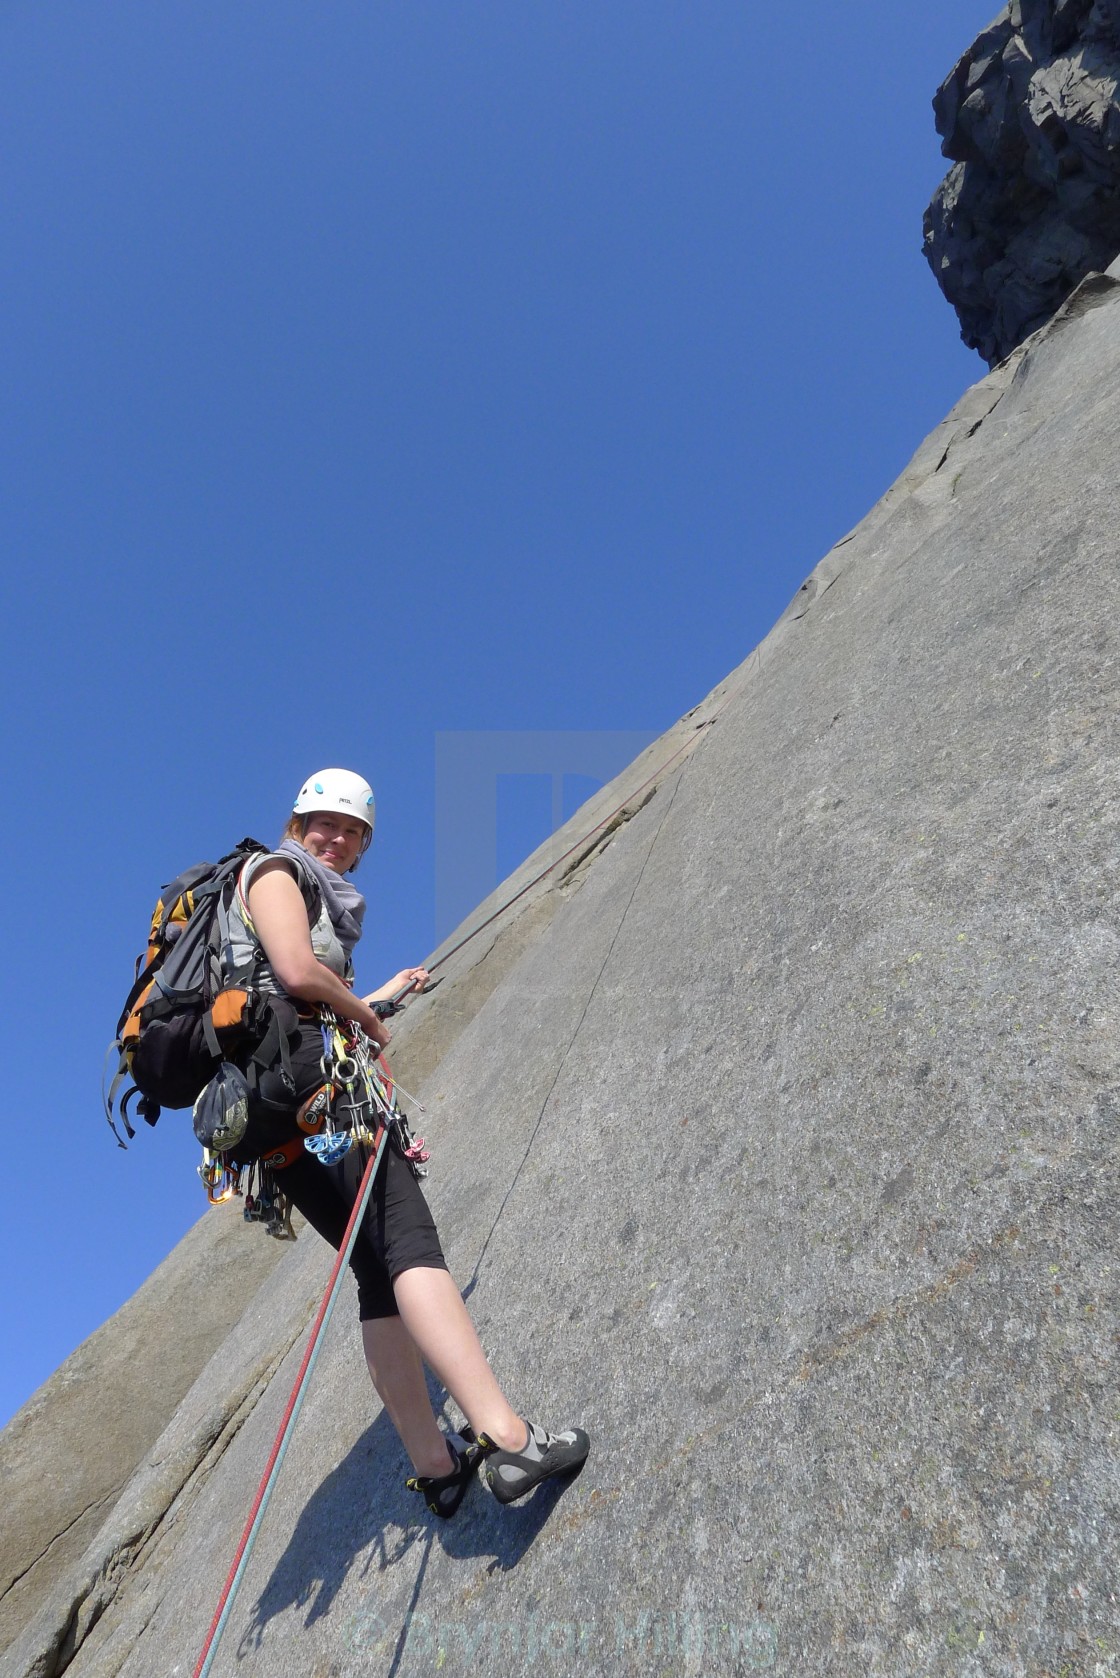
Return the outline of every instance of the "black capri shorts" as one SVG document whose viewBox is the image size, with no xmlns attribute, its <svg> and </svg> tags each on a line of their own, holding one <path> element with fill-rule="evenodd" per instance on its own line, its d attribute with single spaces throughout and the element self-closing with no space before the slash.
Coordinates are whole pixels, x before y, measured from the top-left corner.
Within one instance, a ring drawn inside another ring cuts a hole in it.
<svg viewBox="0 0 1120 1678">
<path fill-rule="evenodd" d="M 395 1277 L 414 1267 L 448 1269 L 429 1206 L 411 1169 L 390 1142 L 385 1148 L 350 1262 L 358 1285 L 360 1321 L 399 1315 L 392 1286 Z M 294 1123 L 296 1110 L 322 1084 L 322 1036 L 317 1024 L 303 1021 L 290 1041 L 291 1068 L 296 1087 L 294 1095 L 285 1088 L 277 1068 L 250 1079 L 249 1123 L 244 1140 L 236 1150 L 243 1164 L 302 1134 Z M 336 1251 L 340 1249 L 369 1155 L 368 1148 L 355 1144 L 339 1163 L 325 1167 L 309 1154 L 301 1153 L 291 1165 L 277 1172 L 276 1182 L 309 1223 Z"/>
</svg>

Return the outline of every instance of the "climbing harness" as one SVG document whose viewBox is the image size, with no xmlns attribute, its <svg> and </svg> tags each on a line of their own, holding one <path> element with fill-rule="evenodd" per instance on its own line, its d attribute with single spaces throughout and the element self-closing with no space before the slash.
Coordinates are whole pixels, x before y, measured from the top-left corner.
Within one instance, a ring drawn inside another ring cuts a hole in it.
<svg viewBox="0 0 1120 1678">
<path fill-rule="evenodd" d="M 356 1143 L 369 1144 L 380 1129 L 384 1129 L 390 1142 L 419 1180 L 426 1176 L 430 1152 L 422 1137 L 414 1137 L 398 1099 L 399 1089 L 387 1064 L 366 1034 L 351 1022 L 341 1021 L 329 1007 L 317 1009 L 323 1044 L 320 1066 L 324 1082 L 295 1114 L 299 1134 L 248 1164 L 238 1163 L 235 1146 L 222 1151 L 206 1145 L 198 1171 L 211 1205 L 242 1197 L 245 1221 L 259 1222 L 271 1236 L 283 1240 L 294 1239 L 291 1202 L 277 1176 L 306 1153 L 326 1167 L 340 1162 Z"/>
<path fill-rule="evenodd" d="M 355 1141 L 368 1140 L 375 1122 L 387 1130 L 391 1143 L 420 1178 L 427 1174 L 423 1168 L 431 1155 L 422 1138 L 413 1138 L 406 1115 L 398 1101 L 399 1088 L 378 1049 L 360 1028 L 348 1021 L 342 1022 L 329 1008 L 319 1010 L 324 1052 L 319 1063 L 325 1082 L 297 1114 L 297 1123 L 304 1132 L 303 1148 L 322 1163 L 332 1164 L 343 1158 Z"/>
</svg>

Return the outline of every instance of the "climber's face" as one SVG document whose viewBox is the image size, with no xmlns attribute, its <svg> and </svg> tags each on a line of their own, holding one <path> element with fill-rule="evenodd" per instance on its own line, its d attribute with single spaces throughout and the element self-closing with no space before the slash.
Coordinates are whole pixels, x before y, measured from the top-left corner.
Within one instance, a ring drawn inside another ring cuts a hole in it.
<svg viewBox="0 0 1120 1678">
<path fill-rule="evenodd" d="M 326 811 L 312 813 L 305 818 L 302 842 L 305 849 L 319 861 L 334 872 L 344 874 L 359 858 L 368 829 L 365 824 L 355 818 L 340 813 Z"/>
</svg>

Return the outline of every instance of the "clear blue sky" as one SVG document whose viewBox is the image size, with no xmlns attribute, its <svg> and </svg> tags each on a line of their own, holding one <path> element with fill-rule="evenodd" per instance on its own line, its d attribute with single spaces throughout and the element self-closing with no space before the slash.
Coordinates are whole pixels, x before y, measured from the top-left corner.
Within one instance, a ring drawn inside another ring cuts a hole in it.
<svg viewBox="0 0 1120 1678">
<path fill-rule="evenodd" d="M 929 106 L 935 87 L 989 17 L 990 0 L 947 0 L 916 18 L 906 7 L 565 0 L 564 4 L 256 0 L 9 0 L 0 23 L 0 120 L 4 237 L 0 255 L 0 515 L 8 590 L 3 622 L 4 877 L 2 898 L 9 1166 L 3 1178 L 2 1420 L 140 1283 L 202 1209 L 188 1116 L 170 1115 L 121 1154 L 99 1115 L 99 1068 L 159 884 L 247 833 L 272 838 L 305 774 L 330 762 L 363 769 L 379 793 L 378 837 L 359 880 L 373 898 L 359 976 L 371 986 L 433 947 L 434 743 L 443 730 L 663 730 L 747 655 L 824 552 L 869 508 L 966 385 L 982 375 L 920 256 L 922 209 L 944 170 Z M 534 785 L 511 785 L 500 812 L 497 867 L 503 871 L 545 836 Z"/>
</svg>

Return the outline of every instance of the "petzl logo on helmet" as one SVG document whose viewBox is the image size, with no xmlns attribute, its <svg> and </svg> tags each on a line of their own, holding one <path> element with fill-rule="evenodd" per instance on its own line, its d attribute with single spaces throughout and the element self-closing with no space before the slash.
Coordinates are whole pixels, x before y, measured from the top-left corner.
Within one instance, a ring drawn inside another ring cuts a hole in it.
<svg viewBox="0 0 1120 1678">
<path fill-rule="evenodd" d="M 306 816 L 319 812 L 332 811 L 354 815 L 368 827 L 372 836 L 375 813 L 375 801 L 372 788 L 364 778 L 352 771 L 335 768 L 322 770 L 305 782 L 293 807 L 294 814 Z"/>
</svg>

